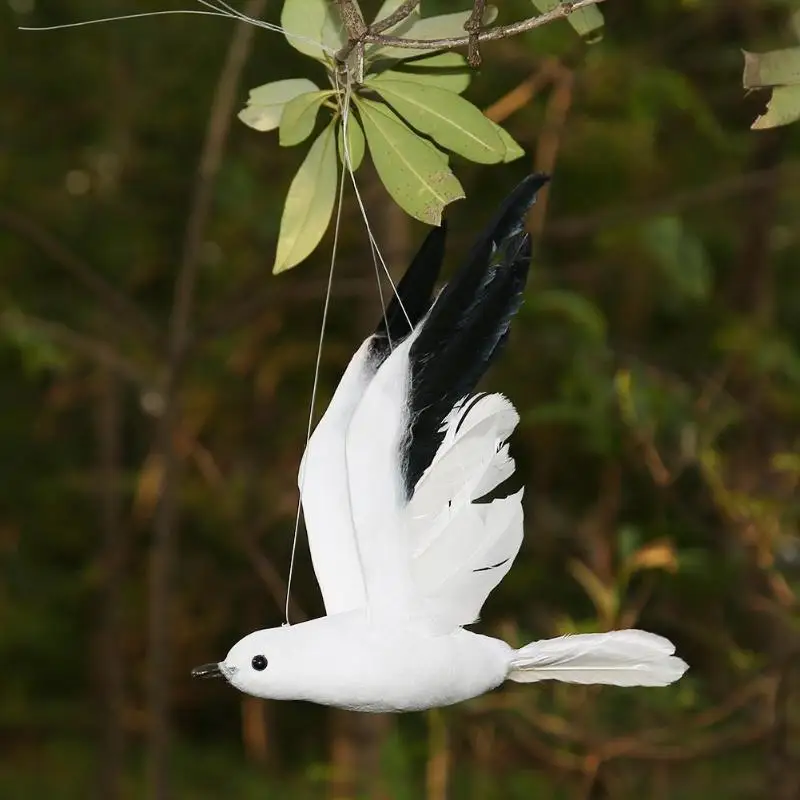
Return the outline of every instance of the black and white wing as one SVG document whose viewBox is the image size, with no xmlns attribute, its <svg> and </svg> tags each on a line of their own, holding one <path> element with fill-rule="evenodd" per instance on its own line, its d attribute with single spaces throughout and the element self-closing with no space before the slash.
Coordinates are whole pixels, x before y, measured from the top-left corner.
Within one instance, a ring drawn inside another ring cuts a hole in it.
<svg viewBox="0 0 800 800">
<path fill-rule="evenodd" d="M 443 632 L 474 621 L 487 596 L 507 572 L 520 547 L 522 536 L 522 492 L 487 502 L 479 502 L 514 471 L 505 441 L 519 420 L 511 403 L 500 395 L 470 395 L 507 338 L 510 321 L 522 301 L 530 260 L 530 240 L 524 229 L 525 215 L 547 177 L 533 174 L 512 192 L 453 278 L 412 332 L 382 360 L 351 414 L 344 448 L 351 515 L 366 605 L 376 614 L 418 620 L 434 631 Z"/>
</svg>

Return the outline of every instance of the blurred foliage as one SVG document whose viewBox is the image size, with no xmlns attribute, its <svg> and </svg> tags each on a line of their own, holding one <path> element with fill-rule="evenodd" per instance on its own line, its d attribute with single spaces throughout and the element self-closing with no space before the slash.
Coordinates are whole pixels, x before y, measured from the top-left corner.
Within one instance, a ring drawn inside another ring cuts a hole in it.
<svg viewBox="0 0 800 800">
<path fill-rule="evenodd" d="M 741 47 L 762 53 L 790 46 L 790 4 L 768 0 L 642 0 L 634 4 L 607 0 L 603 41 L 587 48 L 565 21 L 485 48 L 468 95 L 527 150 L 525 159 L 489 167 L 457 162 L 468 199 L 450 208 L 450 268 L 508 188 L 531 168 L 553 170 L 555 181 L 530 218 L 538 243 L 529 290 L 507 350 L 487 382 L 512 397 L 523 418 L 514 446 L 526 492 L 526 539 L 514 569 L 489 601 L 480 629 L 515 641 L 634 624 L 669 636 L 692 667 L 685 680 L 665 690 L 619 690 L 545 684 L 510 688 L 436 714 L 390 718 L 379 737 L 343 734 L 336 713 L 306 705 L 250 702 L 223 685 L 190 682 L 189 667 L 221 656 L 246 631 L 279 624 L 297 500 L 295 480 L 303 445 L 332 236 L 328 234 L 305 268 L 276 278 L 270 274 L 286 190 L 303 157 L 237 122 L 231 130 L 202 246 L 192 347 L 174 439 L 182 460 L 180 553 L 169 617 L 176 652 L 169 678 L 177 742 L 171 759 L 176 798 L 358 796 L 356 790 L 331 789 L 348 735 L 359 749 L 380 745 L 370 798 L 791 798 L 800 788 L 798 674 L 800 363 L 799 129 L 748 130 L 767 98 L 741 92 Z M 125 734 L 123 797 L 142 797 L 148 713 L 145 686 L 148 566 L 154 499 L 164 466 L 151 455 L 154 421 L 160 414 L 163 340 L 207 115 L 233 24 L 213 17 L 167 16 L 44 33 L 18 33 L 15 26 L 69 23 L 98 14 L 96 2 L 3 0 L 0 21 L 6 68 L 0 72 L 4 111 L 0 118 L 0 371 L 0 488 L 0 797 L 89 798 L 107 761 L 108 720 Z M 357 204 L 346 192 L 318 407 L 326 402 L 346 361 L 381 313 L 369 245 Z M 357 173 L 366 207 L 396 277 L 425 227 L 404 232 L 379 181 L 366 163 Z M 304 73 L 309 60 L 272 32 L 259 31 L 239 89 L 242 107 L 249 87 Z M 307 614 L 322 612 L 306 550 L 300 546 L 293 598 Z M 122 668 L 122 705 L 109 715 L 105 686 L 113 667 Z M 111 590 L 118 604 L 116 652 L 102 640 Z M 502 3 L 501 23 L 530 15 L 530 0 Z M 108 0 L 103 15 L 152 8 L 134 0 Z M 108 585 L 112 558 L 122 561 L 122 579 Z M 449 3 L 428 1 L 432 15 L 450 10 Z"/>
</svg>

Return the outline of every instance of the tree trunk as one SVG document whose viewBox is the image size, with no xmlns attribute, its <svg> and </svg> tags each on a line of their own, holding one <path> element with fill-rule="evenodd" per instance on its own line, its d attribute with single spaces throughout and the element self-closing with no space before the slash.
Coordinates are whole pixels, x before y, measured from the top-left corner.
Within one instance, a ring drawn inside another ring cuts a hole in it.
<svg viewBox="0 0 800 800">
<path fill-rule="evenodd" d="M 386 796 L 385 787 L 382 787 L 381 762 L 382 751 L 393 723 L 393 716 L 386 714 L 370 714 L 331 709 L 331 766 L 329 790 L 330 800 L 354 800 L 365 797 L 374 800 Z"/>
<path fill-rule="evenodd" d="M 99 796 L 103 800 L 116 800 L 122 796 L 122 785 L 124 750 L 124 659 L 121 644 L 122 610 L 122 584 L 126 559 L 127 544 L 122 519 L 121 475 L 122 449 L 122 408 L 121 388 L 117 376 L 105 369 L 99 375 L 96 421 L 96 433 L 98 464 L 98 509 L 102 532 L 101 571 L 102 579 L 99 630 L 99 666 L 98 675 L 101 698 L 101 722 L 100 767 L 98 772 Z"/>
<path fill-rule="evenodd" d="M 178 552 L 179 497 L 183 465 L 175 447 L 175 434 L 180 422 L 181 392 L 190 349 L 196 284 L 206 226 L 211 216 L 215 184 L 219 172 L 238 95 L 240 78 L 251 49 L 255 26 L 238 22 L 232 36 L 217 84 L 208 120 L 184 237 L 183 252 L 175 283 L 166 353 L 166 368 L 163 383 L 163 409 L 156 427 L 153 456 L 162 472 L 154 520 L 149 569 L 147 697 L 149 722 L 147 791 L 150 800 L 169 800 L 170 784 L 168 767 L 171 723 L 170 684 L 172 645 L 170 634 L 170 616 L 172 608 L 172 583 Z M 267 0 L 249 0 L 243 11 L 249 18 L 261 18 Z"/>
</svg>

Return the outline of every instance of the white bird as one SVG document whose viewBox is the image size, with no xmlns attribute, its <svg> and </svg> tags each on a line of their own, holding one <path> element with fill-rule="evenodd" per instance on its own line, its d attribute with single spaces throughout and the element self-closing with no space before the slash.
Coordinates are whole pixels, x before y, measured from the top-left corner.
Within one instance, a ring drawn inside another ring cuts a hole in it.
<svg viewBox="0 0 800 800">
<path fill-rule="evenodd" d="M 432 230 L 413 261 L 375 334 L 367 339 L 352 358 L 325 413 L 309 441 L 301 464 L 299 482 L 313 564 L 328 615 L 304 623 L 257 631 L 234 644 L 224 661 L 193 669 L 195 677 L 223 676 L 240 691 L 262 698 L 302 700 L 367 712 L 409 711 L 449 705 L 481 695 L 508 680 L 526 683 L 551 679 L 574 683 L 661 687 L 679 679 L 688 667 L 669 640 L 639 629 L 575 635 L 534 642 L 517 650 L 500 640 L 465 630 L 476 619 L 488 595 L 510 569 L 523 537 L 522 491 L 506 495 L 501 486 L 515 469 L 506 442 L 520 418 L 511 403 L 501 394 L 471 394 L 508 335 L 509 322 L 521 303 L 530 260 L 530 244 L 523 220 L 546 176 L 532 174 L 513 191 L 450 283 L 431 301 L 444 253 L 445 227 Z"/>
</svg>

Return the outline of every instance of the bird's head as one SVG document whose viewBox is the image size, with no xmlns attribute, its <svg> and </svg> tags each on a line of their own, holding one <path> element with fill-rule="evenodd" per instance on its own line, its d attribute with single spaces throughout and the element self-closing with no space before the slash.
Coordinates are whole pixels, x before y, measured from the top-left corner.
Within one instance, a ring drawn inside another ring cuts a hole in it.
<svg viewBox="0 0 800 800">
<path fill-rule="evenodd" d="M 287 626 L 257 631 L 246 636 L 232 647 L 223 661 L 203 665 L 192 669 L 192 677 L 210 678 L 223 677 L 233 686 L 241 691 L 258 697 L 274 699 L 289 699 L 297 697 L 298 677 L 295 663 L 292 629 Z"/>
</svg>

